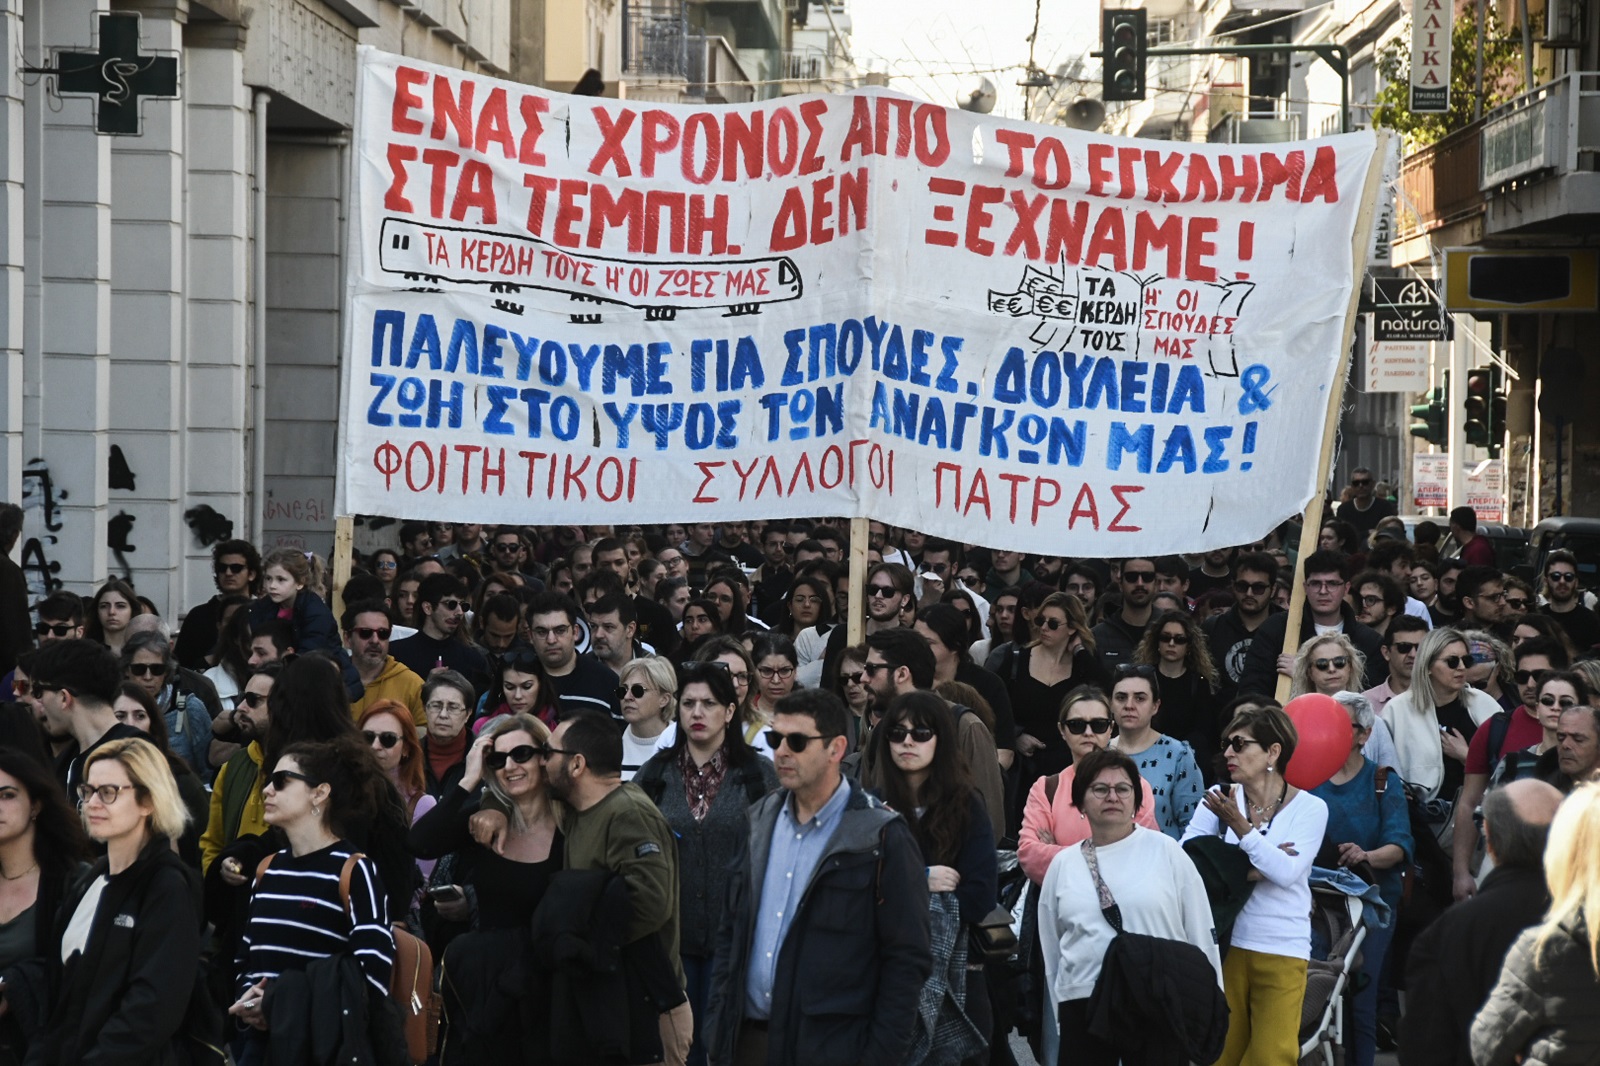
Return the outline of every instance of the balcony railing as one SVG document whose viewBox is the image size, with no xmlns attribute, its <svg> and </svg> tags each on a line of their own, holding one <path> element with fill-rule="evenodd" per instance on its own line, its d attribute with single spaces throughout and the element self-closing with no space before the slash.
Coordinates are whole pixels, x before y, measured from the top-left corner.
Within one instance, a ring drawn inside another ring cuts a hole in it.
<svg viewBox="0 0 1600 1066">
<path fill-rule="evenodd" d="M 784 53 L 784 80 L 798 82 L 817 82 L 823 79 L 828 67 L 827 55 L 815 50 L 791 50 Z"/>
<path fill-rule="evenodd" d="M 1416 236 L 1482 214 L 1485 208 L 1485 201 L 1478 187 L 1482 125 L 1481 121 L 1452 133 L 1434 144 L 1407 155 L 1402 165 L 1401 184 L 1403 192 L 1397 219 L 1397 235 L 1402 238 Z"/>
<path fill-rule="evenodd" d="M 1561 174 L 1595 169 L 1595 159 L 1600 150 L 1600 73 L 1576 73 L 1565 75 L 1507 103 L 1484 117 L 1481 133 L 1481 156 L 1478 174 L 1480 189 L 1486 191 L 1546 170 Z"/>
<path fill-rule="evenodd" d="M 1212 143 L 1243 144 L 1276 143 L 1300 139 L 1300 125 L 1299 116 L 1294 114 L 1284 115 L 1274 111 L 1234 111 L 1225 115 L 1210 131 L 1207 139 Z"/>
<path fill-rule="evenodd" d="M 754 88 L 725 37 L 706 35 L 688 24 L 683 3 L 657 0 L 633 0 L 623 8 L 623 74 L 635 79 L 682 84 L 681 93 L 689 99 L 717 103 L 743 103 L 754 99 Z"/>
</svg>

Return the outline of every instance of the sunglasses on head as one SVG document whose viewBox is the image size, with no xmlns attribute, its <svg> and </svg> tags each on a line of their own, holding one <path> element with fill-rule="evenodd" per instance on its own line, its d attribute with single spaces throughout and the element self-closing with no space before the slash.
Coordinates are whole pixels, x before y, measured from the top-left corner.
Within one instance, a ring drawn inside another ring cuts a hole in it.
<svg viewBox="0 0 1600 1066">
<path fill-rule="evenodd" d="M 65 623 L 55 623 L 39 622 L 34 628 L 35 633 L 40 637 L 50 635 L 59 638 L 67 637 L 76 626 Z"/>
<path fill-rule="evenodd" d="M 1152 665 L 1126 663 L 1115 666 L 1114 675 L 1117 679 L 1132 677 L 1152 678 L 1156 676 L 1156 668 Z"/>
<path fill-rule="evenodd" d="M 383 732 L 363 731 L 362 735 L 370 747 L 374 742 L 380 743 L 384 749 L 393 749 L 400 741 L 400 736 L 396 733 L 387 731 Z"/>
<path fill-rule="evenodd" d="M 218 563 L 214 565 L 214 572 L 220 574 L 237 575 L 246 572 L 248 568 L 246 564 L 240 563 Z"/>
<path fill-rule="evenodd" d="M 1067 719 L 1063 724 L 1064 728 L 1073 735 L 1081 735 L 1091 731 L 1098 736 L 1109 732 L 1113 724 L 1110 718 L 1103 718 L 1085 719 L 1077 718 L 1075 719 Z"/>
<path fill-rule="evenodd" d="M 547 757 L 551 750 L 548 746 L 519 745 L 507 751 L 489 750 L 483 754 L 484 767 L 493 770 L 503 769 L 509 761 L 522 766 L 536 757 Z"/>
<path fill-rule="evenodd" d="M 809 735 L 801 733 L 783 733 L 775 729 L 768 729 L 763 734 L 769 747 L 775 752 L 786 744 L 791 752 L 798 753 L 804 752 L 812 741 L 817 740 L 825 742 L 832 739 L 832 735 Z"/>
<path fill-rule="evenodd" d="M 131 663 L 127 668 L 129 674 L 135 677 L 156 677 L 165 676 L 168 667 L 162 663 Z"/>
<path fill-rule="evenodd" d="M 1330 658 L 1321 658 L 1314 660 L 1312 664 L 1316 669 L 1326 671 L 1332 669 L 1337 669 L 1341 670 L 1346 668 L 1349 662 L 1348 656 L 1337 656 Z"/>
<path fill-rule="evenodd" d="M 619 685 L 616 691 L 618 700 L 626 698 L 630 695 L 635 699 L 642 699 L 649 690 L 645 685 L 639 683 L 635 683 L 631 685 Z"/>
<path fill-rule="evenodd" d="M 358 627 L 351 631 L 360 640 L 371 640 L 375 638 L 381 641 L 389 641 L 393 629 L 386 627 L 380 628 Z"/>
<path fill-rule="evenodd" d="M 888 729 L 886 735 L 889 743 L 902 743 L 909 739 L 917 743 L 927 743 L 934 738 L 934 730 L 930 727 L 921 725 L 912 727 L 898 725 Z"/>
<path fill-rule="evenodd" d="M 1472 665 L 1472 656 L 1468 655 L 1451 655 L 1447 656 L 1442 656 L 1436 661 L 1442 663 L 1452 670 L 1465 668 L 1467 666 Z"/>
</svg>

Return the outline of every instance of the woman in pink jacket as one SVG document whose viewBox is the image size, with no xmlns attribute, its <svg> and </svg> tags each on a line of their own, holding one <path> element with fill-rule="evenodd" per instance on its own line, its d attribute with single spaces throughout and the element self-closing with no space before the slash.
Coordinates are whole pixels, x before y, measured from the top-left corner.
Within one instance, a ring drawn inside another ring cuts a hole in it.
<svg viewBox="0 0 1600 1066">
<path fill-rule="evenodd" d="M 1088 818 L 1072 803 L 1071 796 L 1075 767 L 1088 752 L 1106 748 L 1117 729 L 1105 693 L 1097 687 L 1086 685 L 1073 689 L 1064 699 L 1058 715 L 1058 727 L 1071 752 L 1072 764 L 1061 773 L 1035 780 L 1027 798 L 1018 848 L 1019 863 L 1033 884 L 1041 884 L 1055 854 L 1090 837 Z M 1135 823 L 1155 830 L 1153 794 L 1145 781 Z"/>
</svg>

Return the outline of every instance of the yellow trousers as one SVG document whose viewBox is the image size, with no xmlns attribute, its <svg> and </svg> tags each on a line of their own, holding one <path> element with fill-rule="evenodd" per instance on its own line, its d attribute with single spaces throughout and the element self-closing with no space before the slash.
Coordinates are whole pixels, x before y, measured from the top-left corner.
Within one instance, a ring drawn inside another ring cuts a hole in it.
<svg viewBox="0 0 1600 1066">
<path fill-rule="evenodd" d="M 1224 1047 L 1216 1066 L 1291 1066 L 1299 1060 L 1299 1034 L 1308 967 L 1305 960 L 1232 947 L 1223 962 L 1224 991 L 1230 1012 L 1229 1027 Z"/>
</svg>

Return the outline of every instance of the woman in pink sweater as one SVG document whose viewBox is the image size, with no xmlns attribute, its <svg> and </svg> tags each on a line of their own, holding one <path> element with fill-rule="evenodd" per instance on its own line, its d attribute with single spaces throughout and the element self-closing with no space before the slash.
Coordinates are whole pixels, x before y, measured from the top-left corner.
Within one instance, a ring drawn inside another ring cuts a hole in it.
<svg viewBox="0 0 1600 1066">
<path fill-rule="evenodd" d="M 1106 695 L 1097 687 L 1086 685 L 1073 689 L 1064 699 L 1058 715 L 1058 727 L 1070 750 L 1072 762 L 1062 773 L 1035 780 L 1027 798 L 1018 847 L 1019 863 L 1033 884 L 1041 884 L 1055 854 L 1090 837 L 1089 820 L 1071 801 L 1075 767 L 1088 752 L 1107 748 L 1116 728 Z M 1154 817 L 1154 801 L 1148 782 L 1141 782 L 1143 795 L 1137 811 L 1136 824 L 1158 830 Z"/>
</svg>

